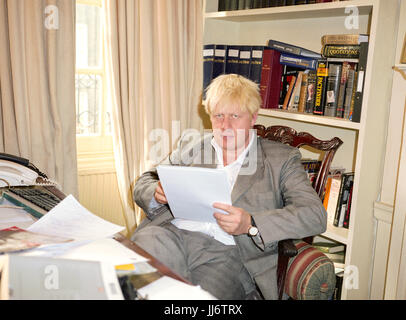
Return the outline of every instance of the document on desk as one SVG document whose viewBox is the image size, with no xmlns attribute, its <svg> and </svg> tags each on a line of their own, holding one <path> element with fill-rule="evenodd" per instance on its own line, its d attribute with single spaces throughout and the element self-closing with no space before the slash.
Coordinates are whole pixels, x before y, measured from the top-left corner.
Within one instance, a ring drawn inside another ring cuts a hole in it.
<svg viewBox="0 0 406 320">
<path fill-rule="evenodd" d="M 81 241 L 86 240 L 93 240 L 110 237 L 124 229 L 124 227 L 111 223 L 95 215 L 82 206 L 72 195 L 69 195 L 56 206 L 27 229 L 28 231 L 68 238 Z"/>
<path fill-rule="evenodd" d="M 214 211 L 219 209 L 213 209 L 213 203 L 218 202 L 227 204 L 231 204 L 231 188 L 228 180 L 226 171 L 222 169 L 218 169 L 197 167 L 173 166 L 167 166 L 161 165 L 157 167 L 158 174 L 170 208 L 175 218 L 206 222 L 217 222 L 213 216 Z"/>
</svg>

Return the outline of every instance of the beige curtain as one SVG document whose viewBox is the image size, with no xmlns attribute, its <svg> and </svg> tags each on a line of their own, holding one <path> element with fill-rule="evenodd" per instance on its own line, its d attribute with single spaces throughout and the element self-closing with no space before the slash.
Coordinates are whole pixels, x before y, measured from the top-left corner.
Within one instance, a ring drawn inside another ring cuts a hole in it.
<svg viewBox="0 0 406 320">
<path fill-rule="evenodd" d="M 198 110 L 200 104 L 202 83 L 202 12 L 203 8 L 202 0 L 107 0 L 107 34 L 106 49 L 108 53 L 112 91 L 114 126 L 115 158 L 120 191 L 126 211 L 127 227 L 130 234 L 143 217 L 139 209 L 134 207 L 132 196 L 132 186 L 138 176 L 152 165 L 149 153 L 155 142 L 149 137 L 153 129 L 162 129 L 167 132 L 172 146 L 180 133 L 187 128 L 200 129 L 200 120 Z"/>
<path fill-rule="evenodd" d="M 77 195 L 76 135 L 75 122 L 75 20 L 75 0 L 0 0 L 0 151 L 27 158 L 49 177 L 58 182 L 65 193 Z"/>
</svg>

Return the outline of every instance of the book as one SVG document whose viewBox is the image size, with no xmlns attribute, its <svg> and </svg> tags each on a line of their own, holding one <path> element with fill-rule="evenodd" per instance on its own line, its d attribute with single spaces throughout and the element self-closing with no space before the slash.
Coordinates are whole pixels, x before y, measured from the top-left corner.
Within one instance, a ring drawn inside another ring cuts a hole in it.
<svg viewBox="0 0 406 320">
<path fill-rule="evenodd" d="M 351 106 L 353 106 L 353 103 L 355 95 L 355 86 L 354 86 L 356 78 L 356 71 L 357 65 L 354 65 L 354 69 L 350 68 L 348 72 L 347 85 L 345 89 L 344 109 L 343 116 L 344 119 L 349 119 L 350 114 L 351 110 Z"/>
<path fill-rule="evenodd" d="M 347 205 L 351 184 L 354 178 L 354 173 L 352 172 L 348 172 L 350 173 L 345 173 L 342 175 L 342 179 L 340 189 L 337 206 L 334 221 L 334 226 L 339 227 L 343 227 L 343 222 L 345 217 L 345 213 Z"/>
<path fill-rule="evenodd" d="M 238 74 L 246 78 L 250 78 L 251 58 L 251 46 L 247 46 L 244 45 L 240 46 L 239 57 L 239 63 Z"/>
<path fill-rule="evenodd" d="M 281 53 L 280 62 L 281 64 L 286 65 L 292 66 L 298 68 L 305 69 L 316 70 L 317 66 L 317 59 L 310 58 L 286 53 Z"/>
<path fill-rule="evenodd" d="M 358 45 L 363 42 L 368 42 L 368 35 L 364 34 L 332 34 L 330 35 L 323 35 L 321 39 L 322 46 L 326 45 L 327 44 L 335 44 L 354 45 Z"/>
<path fill-rule="evenodd" d="M 292 91 L 290 99 L 288 105 L 287 109 L 291 111 L 298 111 L 299 100 L 300 98 L 301 87 L 303 75 L 303 71 L 299 71 L 297 76 L 296 79 L 294 87 Z"/>
<path fill-rule="evenodd" d="M 298 46 L 283 42 L 271 39 L 269 39 L 267 45 L 271 48 L 277 50 L 283 53 L 293 54 L 299 56 L 307 57 L 316 59 L 320 59 L 322 55 L 318 53 Z"/>
<path fill-rule="evenodd" d="M 334 225 L 334 222 L 335 216 L 340 190 L 342 176 L 337 176 L 339 177 L 332 177 L 331 180 L 331 184 L 329 194 L 327 198 L 327 200 L 325 196 L 326 209 L 327 213 L 327 221 L 329 225 Z"/>
<path fill-rule="evenodd" d="M 316 247 L 316 248 L 324 253 L 334 253 L 343 252 L 345 249 L 345 245 L 338 243 L 333 242 L 329 242 L 325 241 L 327 242 L 313 242 L 312 246 Z"/>
<path fill-rule="evenodd" d="M 305 106 L 305 110 L 303 110 L 307 113 L 313 113 L 314 104 L 315 104 L 316 81 L 317 79 L 316 72 L 312 70 L 309 70 L 308 75 L 306 93 Z"/>
<path fill-rule="evenodd" d="M 227 46 L 225 45 L 216 44 L 215 46 L 214 53 L 213 68 L 212 75 L 212 79 L 214 79 L 218 76 L 225 73 L 226 59 L 226 52 Z"/>
<path fill-rule="evenodd" d="M 324 44 L 322 51 L 325 58 L 331 57 L 342 58 L 356 58 L 356 60 L 359 56 L 360 45 L 344 45 L 326 44 L 325 46 Z"/>
<path fill-rule="evenodd" d="M 282 70 L 280 80 L 279 104 L 279 108 L 282 108 L 286 95 L 288 91 L 291 80 L 293 75 L 297 76 L 298 72 L 302 70 L 297 68 L 285 65 L 281 65 Z"/>
<path fill-rule="evenodd" d="M 334 63 L 329 63 L 328 70 L 328 78 L 326 90 L 326 100 L 324 114 L 326 116 L 335 117 L 336 115 L 337 106 L 339 90 L 341 74 L 342 65 Z"/>
<path fill-rule="evenodd" d="M 268 48 L 264 48 L 262 60 L 261 76 L 260 87 L 260 93 L 262 100 L 262 108 L 271 109 L 277 109 L 279 102 L 279 96 L 281 88 L 281 82 L 282 66 L 279 61 L 280 59 L 280 52 Z"/>
<path fill-rule="evenodd" d="M 313 110 L 313 114 L 319 115 L 323 115 L 324 113 L 325 97 L 326 89 L 328 74 L 327 60 L 319 60 L 317 69 L 316 78 L 316 90 L 315 101 Z"/>
<path fill-rule="evenodd" d="M 310 70 L 306 70 L 303 74 L 302 77 L 302 81 L 301 85 L 300 92 L 298 107 L 298 112 L 304 113 L 307 96 L 308 78 L 308 71 Z"/>
<path fill-rule="evenodd" d="M 368 42 L 362 42 L 360 45 L 360 51 L 358 67 L 357 78 L 356 88 L 354 100 L 353 110 L 352 114 L 350 111 L 350 120 L 356 122 L 360 122 L 361 116 L 362 101 L 363 99 L 364 81 L 367 63 L 368 49 Z"/>
<path fill-rule="evenodd" d="M 341 75 L 339 89 L 337 103 L 336 117 L 343 118 L 344 114 L 344 102 L 346 91 L 347 82 L 348 78 L 348 74 L 351 67 L 350 63 L 348 61 L 344 61 L 342 65 Z"/>
<path fill-rule="evenodd" d="M 227 46 L 226 55 L 226 69 L 225 73 L 228 74 L 238 74 L 239 70 L 239 56 L 240 46 L 234 45 L 229 45 Z"/>
<path fill-rule="evenodd" d="M 293 90 L 294 89 L 297 77 L 296 75 L 292 75 L 290 79 L 289 85 L 283 104 L 282 109 L 287 110 L 288 108 L 289 102 L 291 98 Z"/>
<path fill-rule="evenodd" d="M 262 66 L 264 46 L 252 46 L 251 51 L 251 62 L 249 79 L 260 85 L 261 81 Z"/>
<path fill-rule="evenodd" d="M 343 222 L 343 227 L 348 229 L 349 228 L 349 224 L 351 208 L 352 199 L 353 189 L 353 181 L 351 181 L 351 184 L 348 198 L 347 205 L 345 211 L 345 216 Z"/>
<path fill-rule="evenodd" d="M 203 46 L 203 90 L 206 90 L 212 79 L 213 71 L 214 56 L 215 46 L 214 44 L 208 44 Z"/>
</svg>

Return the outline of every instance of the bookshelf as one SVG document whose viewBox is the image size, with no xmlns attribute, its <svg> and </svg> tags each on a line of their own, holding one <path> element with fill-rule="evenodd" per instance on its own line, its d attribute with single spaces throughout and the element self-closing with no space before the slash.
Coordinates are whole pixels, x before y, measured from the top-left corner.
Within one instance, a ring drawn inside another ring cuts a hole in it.
<svg viewBox="0 0 406 320">
<path fill-rule="evenodd" d="M 349 229 L 339 228 L 330 225 L 322 236 L 346 244 L 345 265 L 355 267 L 359 274 L 349 273 L 344 275 L 344 282 L 348 279 L 351 285 L 342 287 L 341 299 L 368 299 L 371 279 L 375 225 L 373 203 L 378 199 L 382 180 L 390 100 L 393 67 L 395 63 L 395 37 L 388 36 L 396 33 L 398 20 L 398 0 L 354 0 L 291 6 L 217 12 L 218 0 L 206 0 L 204 20 L 204 44 L 253 45 L 265 45 L 267 40 L 272 39 L 286 42 L 318 52 L 321 50 L 321 37 L 325 34 L 370 34 L 367 69 L 365 79 L 362 110 L 360 123 L 336 118 L 289 112 L 275 109 L 261 109 L 257 123 L 267 126 L 279 124 L 291 126 L 298 131 L 306 131 L 322 139 L 329 139 L 335 136 L 339 137 L 345 142 L 337 153 L 332 165 L 344 167 L 348 171 L 354 171 L 354 186 Z M 349 29 L 348 21 L 353 23 Z"/>
</svg>

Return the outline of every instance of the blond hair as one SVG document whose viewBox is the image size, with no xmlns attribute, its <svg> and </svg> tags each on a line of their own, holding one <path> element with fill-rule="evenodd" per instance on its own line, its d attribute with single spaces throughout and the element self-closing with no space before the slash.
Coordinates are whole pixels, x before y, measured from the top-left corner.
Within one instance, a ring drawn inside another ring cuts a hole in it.
<svg viewBox="0 0 406 320">
<path fill-rule="evenodd" d="M 254 82 L 240 75 L 234 74 L 225 74 L 217 77 L 211 82 L 206 91 L 206 98 L 203 103 L 205 107 L 206 112 L 210 115 L 219 103 L 229 103 L 238 105 L 242 111 L 247 111 L 252 115 L 259 110 L 261 103 L 261 98 L 258 85 Z"/>
</svg>

